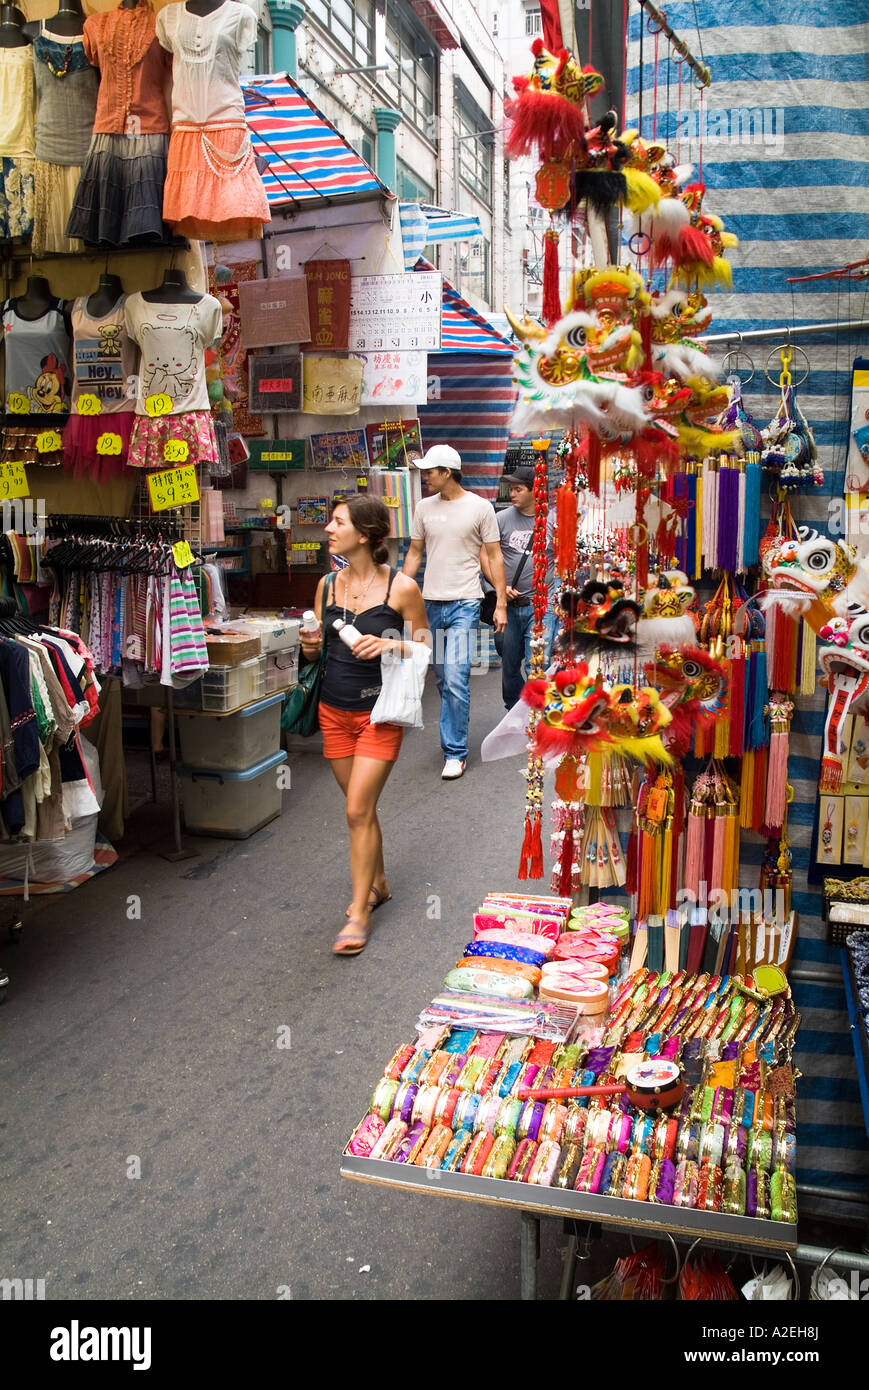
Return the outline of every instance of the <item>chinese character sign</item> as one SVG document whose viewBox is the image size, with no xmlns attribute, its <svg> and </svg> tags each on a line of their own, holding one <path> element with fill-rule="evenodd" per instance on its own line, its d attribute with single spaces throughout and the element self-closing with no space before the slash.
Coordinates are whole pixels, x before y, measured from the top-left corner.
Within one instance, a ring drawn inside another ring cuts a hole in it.
<svg viewBox="0 0 869 1390">
<path fill-rule="evenodd" d="M 349 261 L 341 259 L 310 260 L 305 264 L 311 337 L 303 346 L 309 350 L 346 351 L 348 346 L 351 282 Z"/>
<path fill-rule="evenodd" d="M 349 350 L 363 352 L 438 351 L 441 346 L 442 278 L 439 272 L 415 272 L 406 274 L 353 277 L 351 287 Z"/>
<path fill-rule="evenodd" d="M 427 354 L 422 351 L 404 352 L 376 352 L 364 354 L 363 382 L 361 404 L 424 404 L 427 398 Z"/>
<path fill-rule="evenodd" d="M 362 362 L 357 359 L 313 355 L 307 352 L 303 359 L 303 413 L 319 415 L 340 415 L 355 414 L 359 412 L 362 381 Z"/>
</svg>

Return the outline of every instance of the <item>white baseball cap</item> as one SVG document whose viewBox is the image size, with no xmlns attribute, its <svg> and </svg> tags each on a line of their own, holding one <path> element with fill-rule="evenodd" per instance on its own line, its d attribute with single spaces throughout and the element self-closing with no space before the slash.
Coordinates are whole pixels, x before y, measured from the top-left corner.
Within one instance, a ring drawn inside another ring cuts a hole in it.
<svg viewBox="0 0 869 1390">
<path fill-rule="evenodd" d="M 429 448 L 423 457 L 413 461 L 418 468 L 424 470 L 439 468 L 451 470 L 461 470 L 462 461 L 459 452 L 449 445 L 439 444 Z"/>
</svg>

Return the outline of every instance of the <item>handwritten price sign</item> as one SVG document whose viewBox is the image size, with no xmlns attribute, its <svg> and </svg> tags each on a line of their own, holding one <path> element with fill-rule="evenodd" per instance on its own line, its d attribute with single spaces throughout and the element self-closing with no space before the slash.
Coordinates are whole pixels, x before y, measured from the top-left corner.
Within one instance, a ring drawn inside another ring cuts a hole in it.
<svg viewBox="0 0 869 1390">
<path fill-rule="evenodd" d="M 173 545 L 173 557 L 177 568 L 181 569 L 194 563 L 195 558 L 189 544 L 185 539 Z"/>
<path fill-rule="evenodd" d="M 121 435 L 111 432 L 105 432 L 98 437 L 96 445 L 96 451 L 98 455 L 120 455 L 123 448 L 123 440 Z"/>
<path fill-rule="evenodd" d="M 182 464 L 187 462 L 189 455 L 189 447 L 186 441 L 179 439 L 169 439 L 164 446 L 164 459 L 167 463 L 178 464 Z"/>
<path fill-rule="evenodd" d="M 62 447 L 62 438 L 60 433 L 56 430 L 47 430 L 41 432 L 37 437 L 36 445 L 38 453 L 43 454 L 59 451 Z"/>
<path fill-rule="evenodd" d="M 145 401 L 145 408 L 148 415 L 153 418 L 165 415 L 172 413 L 173 403 L 172 397 L 165 393 L 148 396 Z"/>
<path fill-rule="evenodd" d="M 29 497 L 30 492 L 24 464 L 19 462 L 0 464 L 0 500 Z"/>
<path fill-rule="evenodd" d="M 10 413 L 17 414 L 29 414 L 29 403 L 26 396 L 17 392 L 10 392 L 8 399 L 8 409 Z"/>
<path fill-rule="evenodd" d="M 148 474 L 147 480 L 152 512 L 193 504 L 199 500 L 195 465 L 186 465 L 179 468 Z"/>
<path fill-rule="evenodd" d="M 101 413 L 102 407 L 99 397 L 92 393 L 84 393 L 79 396 L 76 404 L 76 408 L 79 415 L 86 416 L 97 416 Z"/>
</svg>

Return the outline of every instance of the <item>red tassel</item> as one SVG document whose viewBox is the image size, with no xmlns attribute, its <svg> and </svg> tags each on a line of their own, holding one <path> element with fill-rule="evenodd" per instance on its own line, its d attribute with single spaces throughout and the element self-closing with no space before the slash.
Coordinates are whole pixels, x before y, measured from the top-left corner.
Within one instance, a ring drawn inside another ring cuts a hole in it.
<svg viewBox="0 0 869 1390">
<path fill-rule="evenodd" d="M 763 823 L 767 774 L 768 753 L 766 747 L 756 750 L 754 769 L 754 779 L 752 810 L 752 830 L 759 831 Z"/>
<path fill-rule="evenodd" d="M 730 716 L 730 737 L 729 752 L 731 756 L 741 756 L 743 751 L 744 722 L 745 712 L 745 681 L 746 663 L 744 658 L 732 660 L 730 667 L 729 680 L 731 693 L 729 702 Z"/>
<path fill-rule="evenodd" d="M 542 879 L 544 874 L 543 854 L 540 811 L 538 811 L 534 818 L 531 840 L 531 849 L 528 872 L 528 878 L 533 879 Z"/>
<path fill-rule="evenodd" d="M 831 755 L 825 754 L 822 759 L 819 783 L 819 790 L 823 792 L 838 792 L 841 786 L 843 770 L 841 760 Z"/>
<path fill-rule="evenodd" d="M 528 866 L 532 851 L 531 836 L 531 819 L 530 814 L 526 812 L 525 823 L 525 830 L 523 842 L 520 854 L 520 864 L 517 877 L 521 880 L 528 879 Z"/>
<path fill-rule="evenodd" d="M 558 248 L 559 237 L 557 232 L 551 228 L 544 233 L 544 257 L 542 303 L 542 312 L 545 323 L 549 326 L 562 317 L 562 307 L 560 293 L 560 278 Z"/>
<path fill-rule="evenodd" d="M 600 495 L 601 477 L 601 466 L 602 448 L 600 439 L 595 433 L 590 432 L 587 442 L 586 469 L 588 489 L 598 496 Z"/>
<path fill-rule="evenodd" d="M 644 370 L 652 370 L 652 337 L 653 323 L 651 314 L 643 314 L 640 320 L 640 331 L 641 339 L 644 355 Z"/>
<path fill-rule="evenodd" d="M 797 625 L 795 619 L 782 612 L 776 614 L 772 670 L 769 680 L 769 689 L 793 692 L 793 677 L 797 637 Z"/>
<path fill-rule="evenodd" d="M 575 490 L 563 483 L 556 493 L 556 514 L 557 538 L 555 556 L 555 567 L 560 576 L 564 576 L 573 573 L 576 567 L 577 502 Z"/>
<path fill-rule="evenodd" d="M 565 828 L 563 843 L 559 863 L 559 881 L 558 892 L 560 896 L 570 896 L 572 892 L 572 877 L 574 846 L 573 819 L 572 814 Z"/>
</svg>

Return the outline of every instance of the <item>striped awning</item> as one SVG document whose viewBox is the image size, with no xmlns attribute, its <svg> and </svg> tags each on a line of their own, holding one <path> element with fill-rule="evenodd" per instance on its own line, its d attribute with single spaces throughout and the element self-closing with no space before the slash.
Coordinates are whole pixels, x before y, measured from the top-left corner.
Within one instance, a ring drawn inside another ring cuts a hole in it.
<svg viewBox="0 0 869 1390">
<path fill-rule="evenodd" d="M 255 153 L 269 163 L 262 180 L 271 206 L 313 200 L 349 199 L 380 193 L 393 196 L 367 164 L 309 99 L 295 81 L 286 74 L 255 77 L 243 86 L 247 121 Z"/>
<path fill-rule="evenodd" d="M 412 270 L 424 247 L 432 243 L 479 238 L 484 235 L 479 218 L 427 205 L 403 201 L 399 207 L 404 253 L 405 269 Z"/>
<path fill-rule="evenodd" d="M 424 447 L 428 448 L 437 443 L 449 443 L 461 453 L 463 478 L 469 489 L 489 499 L 496 497 L 504 462 L 516 392 L 512 379 L 513 348 L 444 278 L 443 284 L 442 349 L 428 354 L 429 401 L 418 410 Z M 422 257 L 416 266 L 420 271 L 433 269 Z"/>
</svg>

